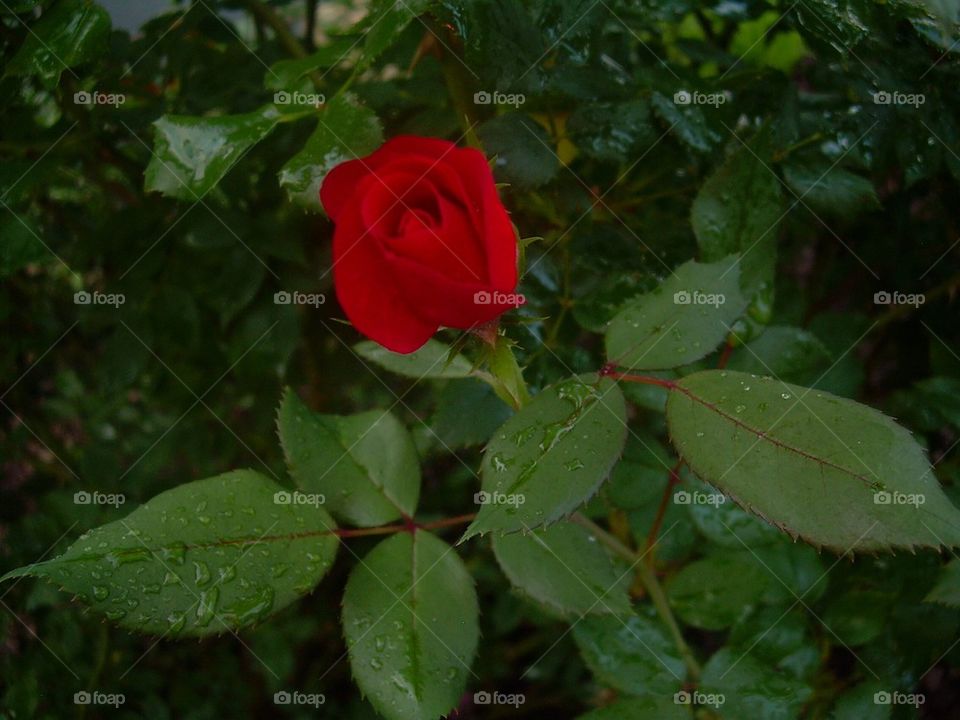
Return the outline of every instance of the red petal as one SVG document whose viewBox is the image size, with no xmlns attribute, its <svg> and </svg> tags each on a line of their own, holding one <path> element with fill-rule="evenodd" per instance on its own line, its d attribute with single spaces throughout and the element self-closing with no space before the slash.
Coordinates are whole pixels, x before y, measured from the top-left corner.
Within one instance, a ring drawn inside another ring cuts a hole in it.
<svg viewBox="0 0 960 720">
<path fill-rule="evenodd" d="M 351 200 L 361 180 L 371 172 L 365 159 L 355 159 L 341 163 L 328 172 L 323 181 L 320 190 L 320 200 L 328 217 L 335 221 Z"/>
<path fill-rule="evenodd" d="M 362 230 L 359 220 L 359 212 L 343 212 L 338 220 L 333 239 L 333 269 L 336 294 L 345 313 L 358 331 L 392 351 L 409 354 L 421 347 L 437 331 L 437 325 L 423 319 L 411 309 L 412 305 L 398 286 L 392 269 L 384 260 L 377 242 Z"/>
</svg>

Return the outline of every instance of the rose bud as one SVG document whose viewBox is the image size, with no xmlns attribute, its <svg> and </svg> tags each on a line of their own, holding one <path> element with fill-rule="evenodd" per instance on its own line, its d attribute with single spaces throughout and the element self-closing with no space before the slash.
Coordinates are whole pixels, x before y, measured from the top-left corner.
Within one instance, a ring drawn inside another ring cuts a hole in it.
<svg viewBox="0 0 960 720">
<path fill-rule="evenodd" d="M 479 150 L 458 147 L 446 140 L 402 135 L 388 141 L 370 155 L 342 163 L 328 173 L 319 192 L 322 205 L 335 224 L 333 240 L 333 273 L 339 304 L 358 331 L 392 351 L 409 354 L 422 346 L 441 327 L 469 330 L 494 319 L 523 302 L 516 296 L 518 247 L 514 229 L 501 202 L 488 163 Z"/>
</svg>

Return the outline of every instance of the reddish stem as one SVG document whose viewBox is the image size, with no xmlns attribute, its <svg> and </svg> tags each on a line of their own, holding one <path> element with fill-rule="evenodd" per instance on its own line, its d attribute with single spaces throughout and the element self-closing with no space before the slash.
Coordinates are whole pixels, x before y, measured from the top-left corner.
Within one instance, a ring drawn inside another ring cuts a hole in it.
<svg viewBox="0 0 960 720">
<path fill-rule="evenodd" d="M 653 554 L 652 550 L 657 540 L 673 490 L 680 482 L 679 472 L 685 461 L 681 459 L 669 470 L 669 478 L 660 502 L 656 516 L 647 536 L 645 557 L 649 565 L 652 567 L 653 561 Z"/>
<path fill-rule="evenodd" d="M 728 340 L 724 347 L 718 360 L 717 367 L 719 369 L 724 369 L 728 362 L 734 348 L 732 343 L 728 338 Z"/>
<path fill-rule="evenodd" d="M 419 529 L 426 530 L 438 529 L 470 522 L 475 518 L 476 514 L 466 514 L 419 524 L 410 517 L 405 516 L 402 524 L 387 525 L 369 528 L 348 528 L 335 530 L 331 532 L 338 537 L 345 538 L 372 536 L 391 534 L 399 532 L 407 532 L 412 533 Z"/>
<path fill-rule="evenodd" d="M 658 378 L 651 376 L 639 375 L 619 372 L 616 368 L 615 364 L 611 363 L 602 367 L 598 373 L 601 377 L 607 377 L 616 380 L 659 386 L 669 389 L 674 389 L 678 386 L 676 382 L 668 379 Z"/>
</svg>

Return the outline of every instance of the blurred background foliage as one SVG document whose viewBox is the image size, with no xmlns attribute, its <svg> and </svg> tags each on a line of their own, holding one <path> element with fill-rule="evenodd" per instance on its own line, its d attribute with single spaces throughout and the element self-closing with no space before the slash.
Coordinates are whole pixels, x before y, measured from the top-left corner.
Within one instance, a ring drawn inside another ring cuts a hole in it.
<svg viewBox="0 0 960 720">
<path fill-rule="evenodd" d="M 406 3 L 201 0 L 191 3 L 0 0 L 0 246 L 2 365 L 0 555 L 5 570 L 54 554 L 86 529 L 118 517 L 165 488 L 242 466 L 285 477 L 274 425 L 281 388 L 289 383 L 317 410 L 336 414 L 391 406 L 417 436 L 425 474 L 421 505 L 426 518 L 471 512 L 481 446 L 510 411 L 475 380 L 411 382 L 372 369 L 350 349 L 357 339 L 334 302 L 330 271 L 330 226 L 287 163 L 309 144 L 316 122 L 271 106 L 275 90 L 313 91 L 374 112 L 345 112 L 336 127 L 350 143 L 371 144 L 399 133 L 479 139 L 495 161 L 504 199 L 526 244 L 523 309 L 505 321 L 533 387 L 602 365 L 601 329 L 625 300 L 655 286 L 668 267 L 709 252 L 690 223 L 693 200 L 717 169 L 748 152 L 766 168 L 747 185 L 722 175 L 715 186 L 726 203 L 771 203 L 776 273 L 759 291 L 739 333 L 752 349 L 731 348 L 729 367 L 776 375 L 870 403 L 901 419 L 928 448 L 938 476 L 955 502 L 960 464 L 960 326 L 957 322 L 960 120 L 957 3 L 913 0 L 691 3 L 683 0 L 410 0 Z M 754 705 L 727 707 L 728 717 L 908 718 L 913 710 L 872 704 L 875 689 L 918 689 L 928 695 L 921 717 L 960 717 L 958 584 L 945 575 L 935 603 L 925 601 L 947 560 L 930 553 L 843 560 L 797 546 L 732 506 L 720 524 L 700 507 L 670 505 L 656 563 L 695 650 L 715 669 L 752 647 L 733 680 Z M 271 703 L 274 690 L 290 686 L 326 694 L 329 717 L 366 718 L 374 715 L 351 684 L 338 623 L 339 596 L 350 562 L 346 553 L 316 592 L 257 629 L 200 643 L 159 641 L 111 628 L 48 585 L 26 580 L 0 589 L 0 712 L 7 717 L 72 717 L 74 691 L 97 687 L 127 695 L 119 716 L 155 718 L 296 717 Z M 463 706 L 461 717 L 572 717 L 631 689 L 644 648 L 613 645 L 605 662 L 577 652 L 606 631 L 589 622 L 575 633 L 538 605 L 511 592 L 485 541 L 474 541 L 462 551 L 478 583 L 483 613 L 477 687 L 527 694 L 522 708 Z M 664 441 L 661 391 L 629 385 L 632 438 L 611 482 L 589 508 L 643 546 L 675 457 Z M 728 526 L 783 566 L 802 603 L 749 559 Z M 155 164 L 178 162 L 201 170 L 184 197 Z M 95 489 L 127 496 L 121 509 L 73 504 L 74 492 Z M 212 118 L 243 113 L 262 118 L 185 127 L 153 123 L 165 115 Z M 320 309 L 274 304 L 275 291 L 326 292 Z M 123 293 L 118 307 L 75 305 L 75 291 Z M 876 304 L 881 291 L 926 294 L 921 307 Z M 73 100 L 81 92 L 123 93 L 123 105 L 82 105 Z M 479 90 L 524 96 L 518 106 L 474 104 Z M 877 92 L 924 96 L 923 104 L 876 103 Z M 676 102 L 678 92 L 722 95 L 715 105 Z M 306 164 L 323 163 L 323 137 Z M 350 547 L 362 557 L 368 542 L 354 539 Z"/>
</svg>

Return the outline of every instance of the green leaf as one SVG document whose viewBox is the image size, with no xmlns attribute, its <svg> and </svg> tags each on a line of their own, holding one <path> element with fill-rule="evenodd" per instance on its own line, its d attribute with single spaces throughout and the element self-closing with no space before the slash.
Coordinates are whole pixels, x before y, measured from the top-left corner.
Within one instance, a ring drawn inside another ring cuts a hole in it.
<svg viewBox="0 0 960 720">
<path fill-rule="evenodd" d="M 414 533 L 399 533 L 381 542 L 351 572 L 343 597 L 343 627 L 355 681 L 377 710 L 391 720 L 417 720 L 445 715 L 457 705 L 464 689 L 478 640 L 478 606 L 472 578 L 453 549 L 431 534 L 419 530 Z"/>
<path fill-rule="evenodd" d="M 343 60 L 359 42 L 356 38 L 346 36 L 332 38 L 327 45 L 321 47 L 305 58 L 287 59 L 274 63 L 264 75 L 264 87 L 271 90 L 291 90 L 297 87 L 306 75 L 320 68 L 330 68 L 335 66 Z"/>
<path fill-rule="evenodd" d="M 12 571 L 0 580 L 26 576 L 46 578 L 124 627 L 165 636 L 201 636 L 233 630 L 259 621 L 310 591 L 331 567 L 339 540 L 331 531 L 336 527 L 327 512 L 317 505 L 283 502 L 290 497 L 279 485 L 251 470 L 240 470 L 176 487 L 158 495 L 126 517 L 83 534 L 62 556 Z"/>
<path fill-rule="evenodd" d="M 960 608 L 960 560 L 954 559 L 943 568 L 936 584 L 924 598 L 925 602 L 939 603 L 951 607 Z"/>
<path fill-rule="evenodd" d="M 786 610 L 780 606 L 771 606 L 763 607 L 745 616 L 731 629 L 728 639 L 729 645 L 741 652 L 749 652 L 754 659 L 763 661 L 775 666 L 799 651 L 807 651 L 811 646 L 807 623 L 804 614 L 806 609 L 797 602 L 797 607 Z M 805 604 L 810 602 L 804 597 Z"/>
<path fill-rule="evenodd" d="M 756 661 L 746 654 L 725 647 L 713 655 L 704 667 L 700 690 L 707 695 L 722 696 L 724 701 L 719 704 L 718 713 L 725 718 L 761 718 L 765 720 L 795 720 L 813 692 L 809 686 Z"/>
<path fill-rule="evenodd" d="M 199 200 L 216 185 L 252 146 L 264 138 L 276 125 L 280 114 L 273 105 L 267 105 L 258 110 L 246 114 L 217 117 L 200 117 L 165 115 L 154 122 L 155 131 L 154 154 L 145 172 L 145 190 L 159 192 L 169 197 L 191 201 Z"/>
<path fill-rule="evenodd" d="M 686 376 L 671 390 L 666 407 L 670 433 L 677 450 L 698 476 L 716 486 L 739 504 L 796 537 L 841 553 L 904 547 L 952 545 L 960 544 L 960 514 L 944 495 L 924 453 L 909 432 L 878 411 L 852 401 L 767 378 L 729 371 L 705 371 Z"/>
<path fill-rule="evenodd" d="M 693 718 L 691 706 L 676 703 L 672 697 L 648 697 L 623 699 L 605 707 L 578 716 L 577 720 L 689 720 Z"/>
<path fill-rule="evenodd" d="M 763 375 L 771 375 L 779 379 L 800 384 L 815 383 L 831 365 L 832 359 L 825 345 L 812 333 L 798 328 L 783 326 L 766 327 L 760 336 L 734 351 L 729 358 L 727 369 Z"/>
<path fill-rule="evenodd" d="M 597 159 L 622 163 L 633 161 L 631 155 L 639 148 L 646 148 L 658 138 L 651 125 L 649 105 L 641 99 L 622 103 L 600 103 L 580 106 L 570 116 L 567 128 L 575 143 L 585 154 Z"/>
<path fill-rule="evenodd" d="M 479 127 L 477 132 L 487 154 L 495 157 L 494 172 L 498 181 L 515 185 L 521 188 L 532 188 L 540 186 L 552 179 L 559 168 L 559 161 L 543 128 L 529 117 L 518 112 L 511 112 L 492 119 Z"/>
<path fill-rule="evenodd" d="M 636 615 L 626 619 L 608 615 L 590 615 L 574 625 L 573 635 L 584 661 L 600 682 L 628 693 L 643 695 L 670 694 L 679 690 L 686 672 L 683 662 L 662 624 L 652 617 Z"/>
<path fill-rule="evenodd" d="M 685 482 L 681 490 L 674 493 L 673 500 L 674 504 L 684 504 L 697 528 L 710 542 L 722 547 L 741 549 L 746 545 L 753 548 L 773 542 L 783 536 L 779 531 L 743 509 L 709 486 L 698 482 L 694 479 L 693 483 Z"/>
<path fill-rule="evenodd" d="M 439 391 L 436 411 L 430 421 L 430 430 L 444 449 L 453 449 L 485 444 L 492 435 L 512 414 L 511 408 L 495 394 L 490 386 L 476 380 L 468 379 L 464 381 L 448 383 Z"/>
<path fill-rule="evenodd" d="M 841 694 L 836 701 L 830 720 L 890 720 L 892 707 L 888 704 L 878 704 L 875 699 L 877 693 L 889 693 L 889 685 L 879 680 L 870 680 L 859 684 Z"/>
<path fill-rule="evenodd" d="M 382 127 L 378 118 L 371 110 L 358 104 L 352 95 L 347 94 L 331 99 L 317 119 L 317 127 L 302 149 L 284 165 L 279 174 L 280 185 L 286 189 L 292 202 L 314 211 L 322 210 L 319 200 L 319 189 L 327 173 L 334 167 L 348 160 L 366 156 L 378 147 L 383 141 Z"/>
<path fill-rule="evenodd" d="M 9 76 L 36 74 L 48 90 L 56 87 L 63 71 L 89 61 L 106 51 L 111 28 L 110 18 L 106 10 L 90 0 L 60 0 L 44 13 L 31 27 L 18 51 L 8 63 L 4 75 Z"/>
<path fill-rule="evenodd" d="M 280 438 L 291 474 L 300 488 L 309 493 L 322 493 L 325 497 L 325 507 L 336 517 L 347 523 L 365 527 L 380 525 L 414 513 L 420 493 L 420 467 L 413 441 L 406 427 L 387 411 L 374 410 L 349 416 L 322 415 L 309 410 L 291 389 L 286 390 L 279 410 L 278 425 Z"/>
<path fill-rule="evenodd" d="M 783 169 L 785 180 L 804 204 L 816 212 L 844 218 L 853 218 L 864 211 L 879 208 L 880 203 L 871 181 L 842 168 L 825 163 L 815 164 L 786 164 Z"/>
<path fill-rule="evenodd" d="M 363 341 L 355 345 L 354 349 L 362 358 L 375 363 L 394 373 L 418 379 L 467 378 L 477 374 L 468 360 L 461 355 L 453 354 L 450 347 L 432 339 L 417 351 L 407 354 L 395 353 L 372 341 Z"/>
<path fill-rule="evenodd" d="M 595 493 L 622 452 L 627 432 L 625 402 L 619 389 L 611 380 L 585 375 L 563 381 L 545 389 L 502 426 L 487 445 L 482 464 L 482 491 L 474 497 L 482 505 L 476 517 L 462 539 L 494 530 L 501 532 L 528 531 L 550 524 L 572 512 Z"/>
<path fill-rule="evenodd" d="M 748 302 L 740 290 L 737 257 L 713 263 L 687 262 L 679 267 L 653 291 L 627 304 L 610 322 L 606 335 L 606 350 L 609 361 L 631 369 L 665 369 L 685 365 L 705 357 L 723 341 L 732 325 L 745 309 Z"/>
<path fill-rule="evenodd" d="M 678 616 L 688 625 L 707 630 L 721 630 L 731 626 L 743 615 L 752 610 L 754 606 L 776 581 L 747 551 L 739 552 L 718 552 L 683 567 L 670 581 L 667 587 L 668 597 Z"/>
<path fill-rule="evenodd" d="M 752 150 L 742 148 L 726 160 L 702 186 L 691 208 L 691 222 L 704 262 L 714 262 L 736 253 L 740 254 L 740 282 L 746 293 L 751 295 L 763 285 L 772 283 L 775 266 L 777 231 L 782 214 L 782 194 L 779 180 Z"/>
<path fill-rule="evenodd" d="M 633 575 L 616 566 L 609 555 L 587 529 L 571 522 L 560 522 L 546 529 L 528 533 L 516 533 L 493 538 L 493 550 L 501 567 L 513 585 L 534 599 L 564 613 L 600 613 L 629 614 L 631 606 L 627 591 Z"/>
<path fill-rule="evenodd" d="M 406 27 L 419 15 L 423 14 L 432 5 L 432 0 L 374 0 L 370 5 L 370 13 L 357 25 L 356 30 L 365 30 L 365 39 L 362 56 L 357 65 L 358 70 L 366 69 L 387 49 L 395 42 Z"/>
<path fill-rule="evenodd" d="M 672 99 L 655 91 L 652 96 L 652 102 L 655 112 L 680 140 L 690 148 L 701 153 L 709 152 L 713 146 L 720 142 L 721 136 L 709 126 L 703 110 L 699 105 L 678 105 Z"/>
</svg>

